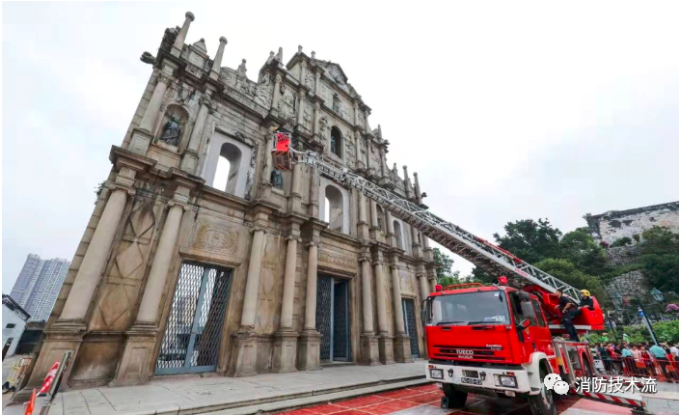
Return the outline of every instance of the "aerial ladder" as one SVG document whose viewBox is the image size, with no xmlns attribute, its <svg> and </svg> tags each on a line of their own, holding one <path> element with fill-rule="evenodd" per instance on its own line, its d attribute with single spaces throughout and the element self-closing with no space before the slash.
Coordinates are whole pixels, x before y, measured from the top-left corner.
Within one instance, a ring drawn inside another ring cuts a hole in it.
<svg viewBox="0 0 679 417">
<path fill-rule="evenodd" d="M 273 164 L 277 169 L 288 170 L 295 164 L 303 164 L 314 168 L 319 172 L 339 183 L 357 190 L 367 197 L 380 204 L 399 218 L 442 246 L 495 276 L 505 275 L 515 288 L 538 288 L 546 294 L 551 294 L 560 290 L 578 304 L 580 300 L 579 290 L 517 257 L 508 251 L 493 244 L 432 213 L 424 207 L 394 193 L 366 179 L 344 166 L 313 151 L 299 151 L 292 148 L 289 134 L 278 131 L 274 133 L 272 155 Z M 601 395 L 592 399 L 639 409 L 645 409 L 645 403 L 640 396 L 630 395 Z M 570 358 L 568 342 L 557 342 L 557 356 L 572 369 Z"/>
<path fill-rule="evenodd" d="M 311 166 L 337 182 L 356 189 L 364 195 L 380 204 L 402 220 L 420 231 L 426 236 L 442 246 L 495 276 L 505 275 L 520 287 L 533 284 L 550 293 L 561 290 L 576 302 L 579 302 L 579 290 L 553 276 L 518 258 L 509 252 L 435 215 L 423 207 L 380 186 L 354 173 L 345 167 L 312 151 L 298 151 L 291 148 L 285 149 L 289 142 L 274 151 L 274 159 L 279 161 L 278 168 L 287 169 L 292 163 L 299 163 Z"/>
</svg>

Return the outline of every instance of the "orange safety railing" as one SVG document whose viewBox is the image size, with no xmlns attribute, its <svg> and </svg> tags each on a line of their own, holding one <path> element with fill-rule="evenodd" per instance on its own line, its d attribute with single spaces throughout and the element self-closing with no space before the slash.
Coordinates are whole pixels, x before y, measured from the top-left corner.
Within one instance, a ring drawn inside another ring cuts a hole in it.
<svg viewBox="0 0 679 417">
<path fill-rule="evenodd" d="M 672 359 L 657 359 L 653 357 L 646 358 L 622 357 L 620 358 L 601 358 L 607 373 L 627 376 L 640 377 L 651 377 L 656 379 L 661 382 L 672 382 L 679 383 L 679 362 Z"/>
</svg>

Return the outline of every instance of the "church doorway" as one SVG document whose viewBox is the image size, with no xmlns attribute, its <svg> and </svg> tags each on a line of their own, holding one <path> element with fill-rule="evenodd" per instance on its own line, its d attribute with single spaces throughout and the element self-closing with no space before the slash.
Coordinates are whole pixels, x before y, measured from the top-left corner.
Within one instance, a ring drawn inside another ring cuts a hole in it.
<svg viewBox="0 0 679 417">
<path fill-rule="evenodd" d="M 322 362 L 351 362 L 351 354 L 349 308 L 349 281 L 325 275 L 319 275 L 317 290 L 317 321 L 318 331 L 322 334 L 320 358 Z"/>
</svg>

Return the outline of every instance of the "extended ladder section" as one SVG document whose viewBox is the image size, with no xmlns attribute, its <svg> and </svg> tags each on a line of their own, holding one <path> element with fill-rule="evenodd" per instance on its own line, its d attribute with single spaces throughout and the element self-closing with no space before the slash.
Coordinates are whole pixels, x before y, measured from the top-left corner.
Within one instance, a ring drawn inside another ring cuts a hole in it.
<svg viewBox="0 0 679 417">
<path fill-rule="evenodd" d="M 551 293 L 559 289 L 579 303 L 579 290 L 518 258 L 507 251 L 437 216 L 418 205 L 383 188 L 353 173 L 347 168 L 325 158 L 312 151 L 299 152 L 291 149 L 296 157 L 296 162 L 306 164 L 316 168 L 320 172 L 339 182 L 355 188 L 371 199 L 382 205 L 401 219 L 446 248 L 495 276 L 506 275 L 522 284 L 532 283 Z"/>
</svg>

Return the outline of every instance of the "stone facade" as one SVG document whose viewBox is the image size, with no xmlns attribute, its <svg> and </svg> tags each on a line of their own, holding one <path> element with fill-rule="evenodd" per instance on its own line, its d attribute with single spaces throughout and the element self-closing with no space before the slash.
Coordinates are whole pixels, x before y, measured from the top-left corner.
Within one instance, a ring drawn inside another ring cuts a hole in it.
<svg viewBox="0 0 679 417">
<path fill-rule="evenodd" d="M 679 201 L 669 203 L 619 211 L 611 211 L 597 215 L 586 215 L 585 217 L 592 235 L 596 240 L 610 244 L 614 243 L 618 239 L 626 237 L 634 240 L 635 235 L 641 236 L 644 231 L 656 226 L 666 227 L 675 233 L 679 233 Z"/>
<path fill-rule="evenodd" d="M 346 305 L 348 353 L 343 360 L 369 365 L 411 361 L 410 332 L 422 357 L 426 355 L 418 307 L 415 311 L 416 320 L 404 320 L 402 300 L 413 300 L 416 307 L 434 286 L 435 268 L 427 238 L 358 192 L 321 175 L 312 167 L 300 165 L 281 173 L 282 183 L 272 184 L 272 132 L 279 127 L 293 133 L 294 148 L 312 150 L 421 205 L 422 197 L 416 173 L 413 185 L 404 166 L 404 178 L 386 164 L 389 142 L 369 124 L 370 109 L 349 83 L 341 66 L 305 54 L 301 47 L 285 65 L 282 50 L 271 54 L 254 82 L 248 78 L 245 60 L 236 70 L 220 66 L 227 42 L 223 37 L 213 58 L 208 55 L 204 40 L 188 45 L 185 40 L 194 15 L 187 13 L 183 26 L 166 30 L 156 57 L 144 52 L 142 61 L 152 65 L 152 74 L 121 146 L 113 146 L 109 155 L 113 165 L 77 250 L 45 331 L 46 338 L 28 386 L 39 386 L 48 368 L 68 350 L 74 351 L 75 360 L 65 376 L 66 386 L 139 384 L 155 376 L 164 333 L 177 324 L 182 265 L 194 264 L 229 272 L 229 287 L 214 347 L 213 373 L 236 376 L 322 368 L 321 350 L 323 310 L 321 278 L 330 277 L 347 290 Z M 228 183 L 217 188 L 215 173 L 223 158 L 229 161 Z"/>
</svg>

